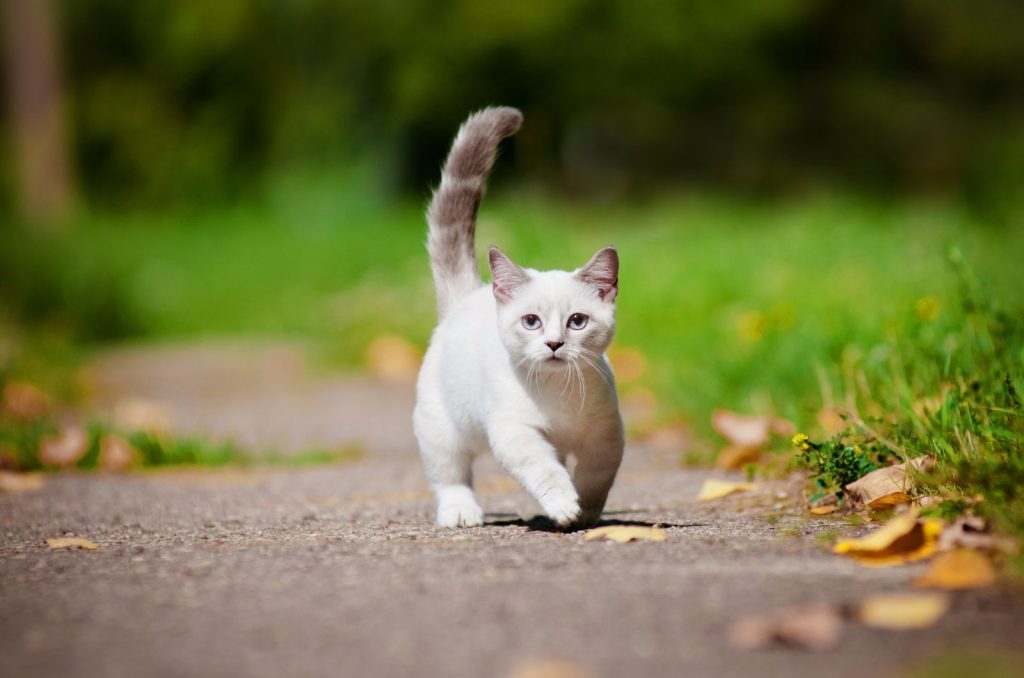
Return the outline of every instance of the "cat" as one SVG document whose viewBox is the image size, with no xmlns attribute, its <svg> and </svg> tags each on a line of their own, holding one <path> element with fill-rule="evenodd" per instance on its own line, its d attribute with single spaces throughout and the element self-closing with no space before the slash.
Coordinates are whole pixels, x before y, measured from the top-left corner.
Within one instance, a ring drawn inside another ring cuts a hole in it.
<svg viewBox="0 0 1024 678">
<path fill-rule="evenodd" d="M 495 246 L 487 252 L 493 284 L 485 285 L 479 277 L 474 246 L 477 213 L 499 142 L 519 131 L 523 116 L 515 108 L 493 107 L 470 116 L 458 131 L 427 212 L 429 256 L 436 290 L 439 321 L 420 369 L 413 422 L 422 460 L 437 501 L 437 526 L 448 528 L 482 526 L 485 515 L 472 490 L 473 457 L 489 448 L 499 464 L 537 500 L 546 516 L 561 528 L 588 527 L 598 522 L 622 459 L 624 435 L 612 370 L 604 354 L 614 336 L 619 260 L 615 247 L 604 247 L 576 271 L 522 269 Z"/>
</svg>

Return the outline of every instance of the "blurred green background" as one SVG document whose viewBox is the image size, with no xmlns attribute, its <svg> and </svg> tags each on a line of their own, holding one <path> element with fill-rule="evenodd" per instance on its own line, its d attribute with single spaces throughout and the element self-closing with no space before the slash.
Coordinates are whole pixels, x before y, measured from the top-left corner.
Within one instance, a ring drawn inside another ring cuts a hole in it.
<svg viewBox="0 0 1024 678">
<path fill-rule="evenodd" d="M 912 326 L 943 320 L 957 302 L 945 252 L 959 246 L 992 295 L 1017 312 L 1024 254 L 1024 4 L 1013 0 L 850 2 L 823 0 L 470 2 L 285 0 L 3 1 L 5 60 L 0 166 L 0 371 L 26 374 L 114 342 L 259 335 L 310 338 L 327 365 L 360 368 L 373 337 L 397 333 L 422 349 L 434 321 L 422 212 L 454 131 L 469 112 L 492 103 L 521 107 L 527 120 L 519 136 L 503 149 L 478 234 L 532 267 L 575 267 L 600 245 L 615 242 L 622 254 L 619 344 L 637 352 L 647 365 L 626 388 L 654 396 L 660 421 L 679 419 L 704 428 L 714 407 L 778 413 L 806 423 L 821 406 L 825 382 L 854 350 L 864 354 Z"/>
</svg>

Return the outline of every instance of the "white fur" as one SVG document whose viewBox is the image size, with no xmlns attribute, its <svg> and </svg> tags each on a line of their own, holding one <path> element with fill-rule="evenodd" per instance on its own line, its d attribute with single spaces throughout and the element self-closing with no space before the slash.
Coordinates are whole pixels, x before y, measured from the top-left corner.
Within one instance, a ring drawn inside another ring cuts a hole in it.
<svg viewBox="0 0 1024 678">
<path fill-rule="evenodd" d="M 612 373 L 604 354 L 614 335 L 614 287 L 609 295 L 584 276 L 593 263 L 577 272 L 518 270 L 523 276 L 511 291 L 483 286 L 453 302 L 435 331 L 418 379 L 414 426 L 425 468 L 438 500 L 437 525 L 444 527 L 467 527 L 481 525 L 485 516 L 472 491 L 472 461 L 477 454 L 489 449 L 503 468 L 537 500 L 545 514 L 560 526 L 593 525 L 599 518 L 623 455 L 623 430 Z M 580 331 L 566 327 L 572 313 L 589 315 L 587 326 Z M 527 331 L 520 319 L 529 313 L 541 317 L 543 327 Z M 545 342 L 566 342 L 553 353 Z M 499 265 L 508 259 L 498 253 Z"/>
</svg>

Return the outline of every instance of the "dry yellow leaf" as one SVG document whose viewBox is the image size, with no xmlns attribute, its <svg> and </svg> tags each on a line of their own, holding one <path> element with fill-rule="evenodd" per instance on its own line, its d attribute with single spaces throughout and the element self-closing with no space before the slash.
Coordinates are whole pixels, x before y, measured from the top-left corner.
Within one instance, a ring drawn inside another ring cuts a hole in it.
<svg viewBox="0 0 1024 678">
<path fill-rule="evenodd" d="M 861 602 L 856 613 L 857 619 L 863 624 L 870 627 L 897 630 L 920 629 L 930 627 L 946 614 L 950 606 L 950 597 L 943 593 L 896 593 L 871 596 Z"/>
<path fill-rule="evenodd" d="M 88 435 L 83 428 L 76 426 L 68 426 L 58 434 L 44 437 L 39 445 L 39 459 L 46 466 L 69 466 L 77 462 L 86 454 L 88 447 Z"/>
<path fill-rule="evenodd" d="M 845 486 L 847 494 L 855 501 L 876 508 L 906 503 L 910 501 L 909 493 L 915 485 L 908 472 L 907 464 L 903 463 L 876 470 Z M 928 471 L 934 464 L 934 459 L 923 456 L 910 461 L 911 468 L 919 472 Z"/>
<path fill-rule="evenodd" d="M 622 543 L 634 541 L 666 541 L 668 536 L 666 532 L 660 528 L 654 527 L 623 525 L 612 525 L 592 529 L 587 532 L 583 540 L 588 541 L 600 540 Z"/>
<path fill-rule="evenodd" d="M 698 496 L 698 500 L 707 501 L 724 497 L 734 493 L 756 489 L 756 484 L 747 482 L 735 482 L 716 479 L 705 479 Z"/>
<path fill-rule="evenodd" d="M 13 472 L 4 470 L 0 470 L 0 491 L 11 492 L 34 491 L 40 489 L 43 483 L 43 477 L 36 474 L 26 474 Z"/>
<path fill-rule="evenodd" d="M 958 549 L 952 551 L 941 553 L 933 560 L 925 573 L 913 581 L 913 585 L 921 588 L 958 589 L 978 588 L 990 585 L 996 581 L 996 575 L 989 559 L 982 554 L 968 549 Z"/>
<path fill-rule="evenodd" d="M 838 506 L 833 504 L 834 505 L 816 506 L 810 508 L 810 513 L 814 515 L 827 515 L 832 513 L 838 510 Z"/>
<path fill-rule="evenodd" d="M 834 553 L 846 555 L 867 566 L 887 566 L 896 565 L 929 557 L 936 551 L 938 538 L 941 533 L 943 524 L 941 520 L 930 518 L 919 520 L 917 510 L 913 509 L 897 515 L 875 531 L 861 538 L 839 540 L 832 549 Z"/>
<path fill-rule="evenodd" d="M 86 550 L 95 550 L 99 548 L 97 544 L 88 539 L 75 537 L 63 537 L 59 538 L 50 538 L 46 539 L 47 546 L 52 549 L 79 548 Z"/>
<path fill-rule="evenodd" d="M 414 381 L 419 370 L 421 359 L 420 351 L 414 346 L 403 338 L 392 335 L 385 335 L 376 338 L 369 346 L 366 353 L 366 359 L 368 366 L 373 374 L 378 377 L 389 381 L 406 382 Z"/>
<path fill-rule="evenodd" d="M 715 467 L 724 470 L 734 470 L 742 468 L 745 464 L 756 462 L 760 456 L 760 450 L 756 448 L 751 448 L 735 445 L 731 445 L 722 450 L 715 462 Z"/>
</svg>

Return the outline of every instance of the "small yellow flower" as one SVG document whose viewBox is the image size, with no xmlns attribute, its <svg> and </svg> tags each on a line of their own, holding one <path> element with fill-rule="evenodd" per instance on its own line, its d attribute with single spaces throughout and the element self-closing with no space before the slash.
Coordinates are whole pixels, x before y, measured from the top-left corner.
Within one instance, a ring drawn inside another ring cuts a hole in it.
<svg viewBox="0 0 1024 678">
<path fill-rule="evenodd" d="M 791 441 L 794 446 L 799 447 L 804 450 L 806 450 L 809 448 L 808 441 L 808 436 L 803 433 L 798 433 L 794 435 Z"/>
</svg>

